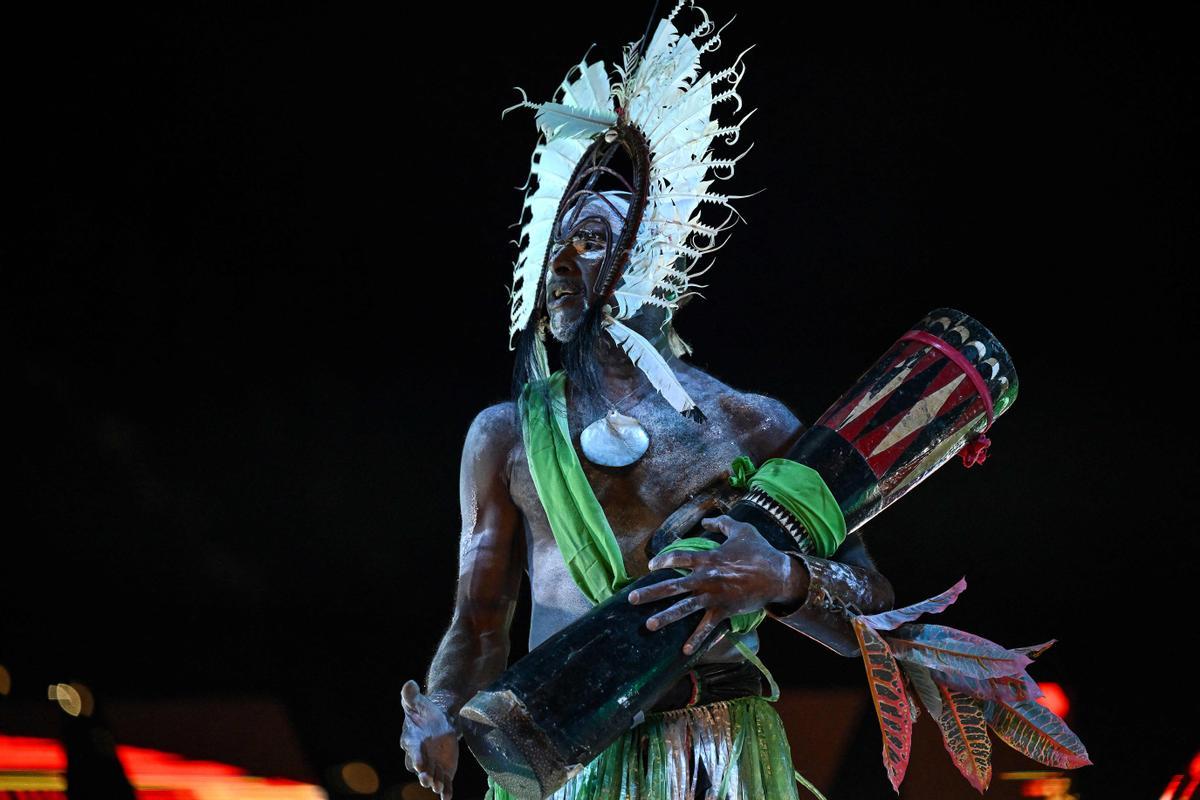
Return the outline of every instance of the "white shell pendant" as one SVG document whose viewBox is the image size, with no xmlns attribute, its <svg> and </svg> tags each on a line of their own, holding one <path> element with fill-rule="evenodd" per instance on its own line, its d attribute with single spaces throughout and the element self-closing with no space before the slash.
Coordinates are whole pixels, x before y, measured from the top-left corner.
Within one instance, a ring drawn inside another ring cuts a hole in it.
<svg viewBox="0 0 1200 800">
<path fill-rule="evenodd" d="M 649 440 L 648 434 L 637 419 L 620 413 L 611 409 L 606 415 L 586 427 L 581 433 L 580 441 L 583 452 L 590 461 L 600 466 L 621 467 L 635 463 L 648 450 Z"/>
</svg>

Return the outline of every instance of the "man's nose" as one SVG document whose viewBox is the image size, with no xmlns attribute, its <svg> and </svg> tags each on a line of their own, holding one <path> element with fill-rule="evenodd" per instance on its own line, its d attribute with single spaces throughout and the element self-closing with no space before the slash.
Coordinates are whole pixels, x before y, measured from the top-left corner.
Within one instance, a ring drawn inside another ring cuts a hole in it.
<svg viewBox="0 0 1200 800">
<path fill-rule="evenodd" d="M 558 245 L 558 250 L 554 254 L 551 263 L 554 274 L 560 276 L 568 276 L 582 273 L 576 260 L 577 253 L 574 247 L 570 243 Z"/>
</svg>

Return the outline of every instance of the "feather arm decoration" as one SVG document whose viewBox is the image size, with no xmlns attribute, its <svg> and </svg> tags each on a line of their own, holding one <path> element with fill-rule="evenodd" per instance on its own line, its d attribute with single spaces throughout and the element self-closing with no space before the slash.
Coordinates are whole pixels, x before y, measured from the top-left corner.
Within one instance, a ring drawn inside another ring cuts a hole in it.
<svg viewBox="0 0 1200 800">
<path fill-rule="evenodd" d="M 947 752 L 969 783 L 982 794 L 988 787 L 992 773 L 989 728 L 1017 751 L 1044 764 L 1065 770 L 1091 764 L 1082 742 L 1053 712 L 1036 702 L 1043 693 L 1024 668 L 1055 643 L 1055 639 L 1033 646 L 1008 649 L 981 637 L 944 626 L 912 623 L 923 614 L 943 612 L 967 587 L 964 578 L 947 591 L 919 603 L 879 614 L 853 616 L 851 620 L 867 670 L 870 686 L 884 738 L 884 762 L 896 791 L 904 770 L 895 771 L 900 743 L 911 739 L 910 727 L 918 715 L 914 694 L 940 727 Z M 898 734 L 907 730 L 906 740 Z"/>
<path fill-rule="evenodd" d="M 965 693 L 954 691 L 943 685 L 938 685 L 942 709 L 937 721 L 942 733 L 944 744 L 955 765 L 971 785 L 982 794 L 988 786 L 991 778 L 991 746 L 982 702 Z"/>
<path fill-rule="evenodd" d="M 646 374 L 650 382 L 677 411 L 694 419 L 698 415 L 703 419 L 702 413 L 684 389 L 662 356 L 654 346 L 640 334 L 611 317 L 606 317 L 605 328 L 611 337 L 626 353 L 634 364 Z"/>
<path fill-rule="evenodd" d="M 908 700 L 899 666 L 886 641 L 859 618 L 854 618 L 853 627 L 859 643 L 883 740 L 883 760 L 890 781 L 897 794 L 910 758 L 912 718 Z"/>
<path fill-rule="evenodd" d="M 939 613 L 956 601 L 958 597 L 966 588 L 966 582 L 964 577 L 952 587 L 939 595 L 906 607 L 863 617 L 864 622 L 876 631 L 893 630 L 908 622 L 913 621 L 925 614 Z"/>
<path fill-rule="evenodd" d="M 1060 718 L 1044 706 L 1032 701 L 1009 703 L 998 701 L 990 701 L 985 704 L 985 714 L 988 725 L 1004 741 L 1019 752 L 1040 763 L 1062 769 L 1070 769 L 1092 764 L 1082 743 Z"/>
</svg>

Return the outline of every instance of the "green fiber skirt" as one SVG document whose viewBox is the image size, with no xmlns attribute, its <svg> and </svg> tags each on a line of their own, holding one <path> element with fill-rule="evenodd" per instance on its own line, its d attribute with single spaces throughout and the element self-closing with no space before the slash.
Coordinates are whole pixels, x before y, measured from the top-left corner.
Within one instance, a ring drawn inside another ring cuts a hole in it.
<svg viewBox="0 0 1200 800">
<path fill-rule="evenodd" d="M 645 722 L 629 730 L 550 797 L 555 800 L 798 800 L 797 781 L 822 800 L 820 793 L 794 770 L 782 720 L 764 697 L 752 696 L 646 716 Z M 487 800 L 518 800 L 501 787 L 491 782 Z M 703 769 L 712 788 L 696 798 L 697 783 Z"/>
</svg>

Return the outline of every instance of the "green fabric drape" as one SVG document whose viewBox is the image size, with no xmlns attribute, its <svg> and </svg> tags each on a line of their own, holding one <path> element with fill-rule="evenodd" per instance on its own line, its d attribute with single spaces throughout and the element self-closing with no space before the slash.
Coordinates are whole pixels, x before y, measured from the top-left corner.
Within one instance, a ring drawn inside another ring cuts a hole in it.
<svg viewBox="0 0 1200 800">
<path fill-rule="evenodd" d="M 557 371 L 547 379 L 547 392 L 539 391 L 540 386 L 530 383 L 521 394 L 523 439 L 531 475 L 557 544 L 570 574 L 585 596 L 594 604 L 599 604 L 631 581 L 624 568 L 623 557 L 605 515 L 588 482 L 572 443 L 567 423 L 565 393 L 565 372 Z"/>
<path fill-rule="evenodd" d="M 730 483 L 734 486 L 762 490 L 800 521 L 808 532 L 819 556 L 829 558 L 834 554 L 847 535 L 845 518 L 834 496 L 818 472 L 807 466 L 785 458 L 770 458 L 756 469 L 749 457 L 742 455 L 731 463 Z"/>
</svg>

